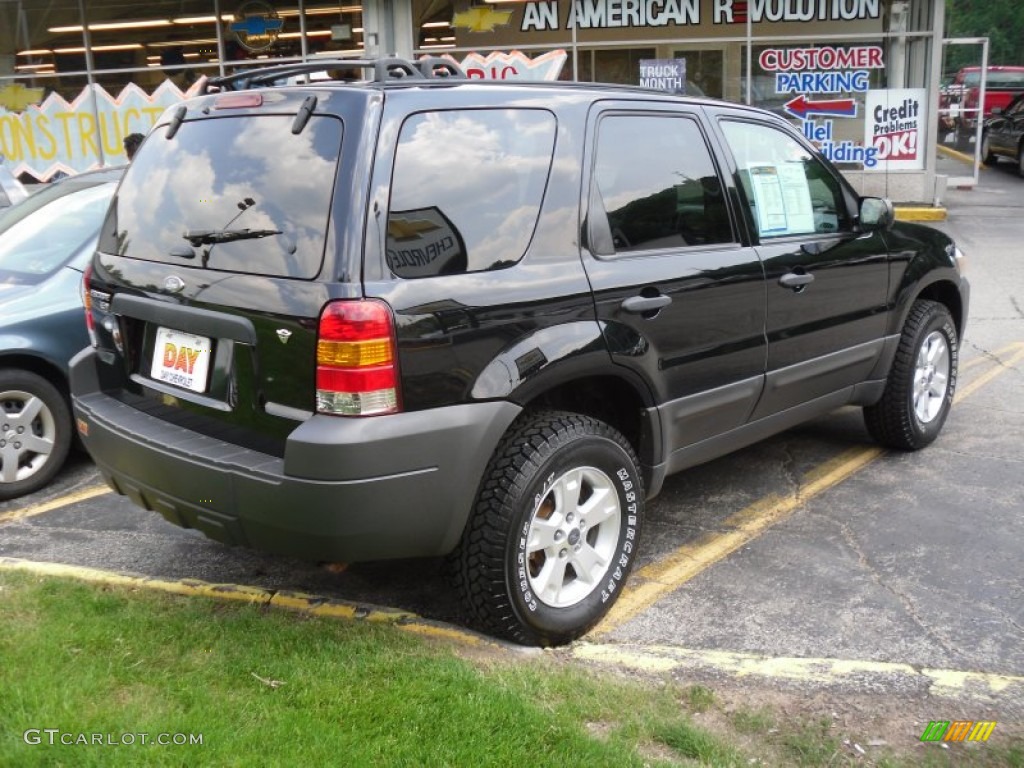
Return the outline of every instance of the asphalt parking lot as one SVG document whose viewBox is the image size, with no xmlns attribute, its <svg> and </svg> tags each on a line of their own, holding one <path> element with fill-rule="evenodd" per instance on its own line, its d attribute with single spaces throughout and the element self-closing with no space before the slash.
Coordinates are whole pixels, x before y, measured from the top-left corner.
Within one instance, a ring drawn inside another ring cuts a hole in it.
<svg viewBox="0 0 1024 768">
<path fill-rule="evenodd" d="M 904 688 L 930 698 L 937 717 L 943 701 L 954 700 L 965 718 L 1024 721 L 1024 587 L 1021 564 L 1024 535 L 1024 266 L 1024 183 L 1008 166 L 984 170 L 978 190 L 949 190 L 947 220 L 933 224 L 955 236 L 967 254 L 972 290 L 971 314 L 962 348 L 958 399 L 939 441 L 921 453 L 904 454 L 881 451 L 870 442 L 857 410 L 847 409 L 666 481 L 662 495 L 649 506 L 642 555 L 629 587 L 604 623 L 566 653 L 593 660 L 684 675 L 716 674 L 784 684 L 847 686 L 860 693 L 890 695 Z M 0 504 L 0 567 L 26 567 L 26 563 L 56 563 L 167 580 L 192 579 L 308 594 L 411 612 L 426 619 L 462 626 L 465 619 L 443 580 L 441 563 L 433 560 L 329 567 L 228 548 L 171 525 L 105 490 L 87 459 L 77 456 L 52 486 L 32 496 Z"/>
</svg>

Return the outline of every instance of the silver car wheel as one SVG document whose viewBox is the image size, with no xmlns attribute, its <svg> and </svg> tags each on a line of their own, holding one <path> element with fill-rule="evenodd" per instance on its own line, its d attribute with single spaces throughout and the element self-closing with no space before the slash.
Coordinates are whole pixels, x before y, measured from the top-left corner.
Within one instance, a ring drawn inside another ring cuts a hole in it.
<svg viewBox="0 0 1024 768">
<path fill-rule="evenodd" d="M 913 407 L 918 420 L 923 424 L 930 423 L 941 411 L 948 390 L 950 371 L 950 354 L 946 338 L 939 330 L 930 333 L 923 342 L 918 352 L 914 375 L 913 396 Z"/>
<path fill-rule="evenodd" d="M 57 430 L 56 422 L 51 411 L 39 397 L 21 390 L 0 391 L 0 482 L 11 483 L 27 479 L 40 471 L 46 465 L 54 449 Z"/>
<path fill-rule="evenodd" d="M 540 601 L 551 607 L 563 608 L 575 605 L 592 593 L 602 581 L 617 553 L 622 512 L 619 495 L 611 478 L 595 467 L 579 467 L 568 471 L 551 484 L 546 494 L 538 501 L 530 520 L 526 550 L 528 559 L 528 576 L 531 588 Z"/>
</svg>

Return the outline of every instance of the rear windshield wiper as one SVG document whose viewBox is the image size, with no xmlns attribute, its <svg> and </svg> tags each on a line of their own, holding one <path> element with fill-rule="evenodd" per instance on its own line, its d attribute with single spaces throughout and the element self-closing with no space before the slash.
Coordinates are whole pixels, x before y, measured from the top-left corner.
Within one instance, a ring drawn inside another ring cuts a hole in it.
<svg viewBox="0 0 1024 768">
<path fill-rule="evenodd" d="M 253 229 L 245 228 L 243 229 L 206 230 L 189 230 L 182 236 L 194 247 L 250 239 L 256 239 L 281 234 L 282 230 L 266 229 Z"/>
</svg>

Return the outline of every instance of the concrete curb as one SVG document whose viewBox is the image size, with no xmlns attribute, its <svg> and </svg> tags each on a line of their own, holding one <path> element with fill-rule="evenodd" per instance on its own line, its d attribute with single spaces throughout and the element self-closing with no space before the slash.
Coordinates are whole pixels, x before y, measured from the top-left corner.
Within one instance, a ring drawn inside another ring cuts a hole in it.
<svg viewBox="0 0 1024 768">
<path fill-rule="evenodd" d="M 914 222 L 931 221 L 944 221 L 947 217 L 947 209 L 942 206 L 895 206 L 895 218 L 900 221 L 910 221 Z"/>
<path fill-rule="evenodd" d="M 626 668 L 648 673 L 691 672 L 706 672 L 738 678 L 755 677 L 793 683 L 829 684 L 868 691 L 923 691 L 936 697 L 1000 700 L 1024 696 L 1024 677 L 972 671 L 924 668 L 912 664 L 863 660 L 763 656 L 751 653 L 688 649 L 668 646 L 623 644 L 615 645 L 579 642 L 571 648 L 570 657 L 619 669 Z"/>
<path fill-rule="evenodd" d="M 535 650 L 500 642 L 492 638 L 442 622 L 427 620 L 413 613 L 396 609 L 285 590 L 272 590 L 244 585 L 211 583 L 196 579 L 167 580 L 77 566 L 0 556 L 0 572 L 23 572 L 41 576 L 62 578 L 129 589 L 142 589 L 192 597 L 203 597 L 225 601 L 234 601 L 294 611 L 317 617 L 389 624 L 401 630 L 422 636 L 447 639 L 467 646 L 501 648 L 511 650 Z"/>
</svg>

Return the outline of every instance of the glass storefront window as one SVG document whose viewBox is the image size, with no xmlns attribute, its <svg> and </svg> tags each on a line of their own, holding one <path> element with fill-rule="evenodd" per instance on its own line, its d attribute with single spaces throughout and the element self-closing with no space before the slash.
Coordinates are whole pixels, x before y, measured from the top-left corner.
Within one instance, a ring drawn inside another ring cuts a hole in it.
<svg viewBox="0 0 1024 768">
<path fill-rule="evenodd" d="M 451 55 L 473 77 L 492 79 L 553 79 L 640 84 L 640 60 L 685 60 L 687 93 L 759 105 L 792 119 L 815 143 L 864 144 L 873 138 L 864 112 L 871 99 L 913 99 L 932 111 L 938 86 L 933 60 L 943 11 L 937 0 L 857 0 L 739 3 L 711 0 L 675 3 L 633 3 L 622 0 L 409 0 L 408 5 L 371 0 L 371 5 L 331 3 L 322 0 L 300 5 L 298 0 L 157 0 L 134 6 L 111 0 L 53 3 L 49 0 L 0 1 L 0 109 L 15 114 L 55 92 L 70 102 L 78 98 L 86 81 L 115 94 L 131 82 L 150 96 L 170 80 L 181 92 L 203 75 L 229 74 L 243 68 L 321 56 L 378 55 L 384 44 L 403 55 Z M 882 51 L 883 66 L 851 66 L 766 68 L 760 56 L 767 50 L 853 49 L 869 47 Z M 857 116 L 814 112 L 818 101 L 854 102 Z M 813 105 L 804 114 L 790 102 L 801 96 Z M 855 83 L 826 82 L 836 74 L 862 78 Z M 780 83 L 780 74 L 801 78 Z M 381 25 L 367 32 L 364 21 Z"/>
<path fill-rule="evenodd" d="M 789 120 L 830 157 L 838 167 L 850 169 L 864 167 L 864 151 L 855 149 L 864 145 L 866 97 L 869 92 L 887 89 L 886 51 L 880 41 L 840 41 L 808 45 L 757 45 L 752 48 L 750 104 L 774 112 Z M 845 147 L 845 151 L 832 151 L 838 147 Z"/>
<path fill-rule="evenodd" d="M 578 80 L 585 82 L 598 82 L 622 84 L 637 84 L 640 59 L 652 59 L 656 57 L 654 48 L 630 48 L 628 49 L 582 49 L 579 54 L 580 72 Z"/>
<path fill-rule="evenodd" d="M 673 58 L 686 60 L 687 86 L 687 94 L 702 95 L 714 98 L 724 98 L 724 52 L 722 48 L 715 49 L 677 49 L 673 51 Z"/>
<path fill-rule="evenodd" d="M 16 3 L 0 1 L 0 153 L 24 180 L 44 180 L 126 160 L 122 141 L 129 133 L 147 133 L 159 114 L 190 91 L 203 76 L 212 77 L 251 67 L 315 57 L 362 56 L 365 48 L 362 4 L 275 2 L 268 0 L 154 0 L 137 6 L 111 0 L 56 3 L 45 0 L 20 0 Z"/>
<path fill-rule="evenodd" d="M 93 72 L 94 80 L 109 90 L 119 90 L 130 81 L 147 89 L 169 78 L 184 89 L 203 74 L 212 75 L 240 66 L 263 66 L 270 60 L 288 60 L 321 54 L 354 56 L 363 54 L 363 17 L 361 5 L 323 4 L 285 5 L 255 0 L 221 4 L 219 17 L 208 0 L 158 0 L 134 7 L 110 0 L 93 0 L 85 4 L 84 28 L 76 3 L 55 4 L 41 0 L 24 0 L 18 3 L 0 3 L 0 77 L 30 80 L 37 74 L 47 89 L 65 93 L 64 74 Z"/>
</svg>

